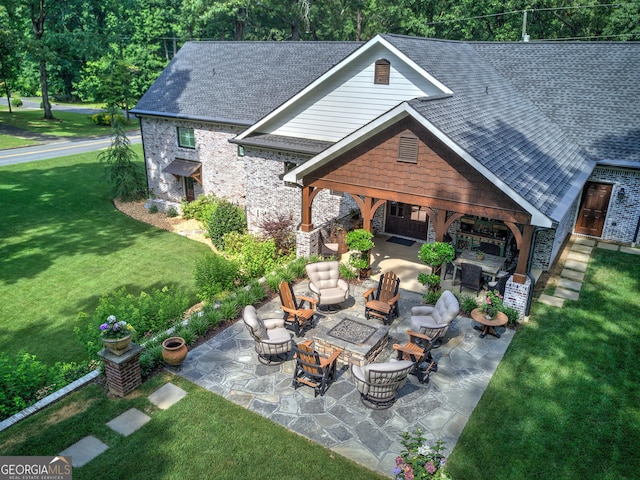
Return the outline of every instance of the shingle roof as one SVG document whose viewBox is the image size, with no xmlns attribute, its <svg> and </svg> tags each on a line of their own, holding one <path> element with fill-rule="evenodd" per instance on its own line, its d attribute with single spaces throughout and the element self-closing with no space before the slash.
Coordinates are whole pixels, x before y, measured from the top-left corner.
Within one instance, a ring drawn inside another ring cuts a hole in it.
<svg viewBox="0 0 640 480">
<path fill-rule="evenodd" d="M 425 118 L 547 216 L 558 221 L 571 205 L 597 160 L 608 158 L 640 160 L 640 122 L 637 115 L 640 98 L 640 45 L 612 50 L 612 56 L 605 56 L 605 45 L 527 44 L 515 43 L 499 44 L 456 42 L 390 35 L 384 35 L 388 41 L 454 91 L 453 97 L 437 100 L 416 99 L 409 103 Z M 529 71 L 536 71 L 537 81 L 529 83 Z M 599 59 L 599 64 L 584 61 L 595 56 Z M 527 59 L 524 66 L 515 67 L 522 57 Z M 620 79 L 620 70 L 633 69 L 626 73 Z M 593 113 L 591 99 L 595 96 Z M 579 88 L 590 82 L 589 88 Z M 569 63 L 566 58 L 577 57 Z"/>
<path fill-rule="evenodd" d="M 140 100 L 132 112 L 248 125 L 252 124 L 280 105 L 359 47 L 361 42 L 187 42 L 180 50 L 156 81 Z"/>
<path fill-rule="evenodd" d="M 640 162 L 640 42 L 569 42 L 534 42 L 528 43 L 516 42 L 512 43 L 476 43 L 470 45 L 478 52 L 521 93 L 597 160 L 623 160 Z"/>
</svg>

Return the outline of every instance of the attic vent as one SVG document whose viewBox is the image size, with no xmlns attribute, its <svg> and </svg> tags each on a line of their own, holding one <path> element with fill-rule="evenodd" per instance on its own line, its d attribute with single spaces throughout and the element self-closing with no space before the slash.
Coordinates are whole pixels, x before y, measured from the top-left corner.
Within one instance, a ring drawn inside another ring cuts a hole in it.
<svg viewBox="0 0 640 480">
<path fill-rule="evenodd" d="M 399 146 L 398 161 L 402 162 L 413 163 L 417 163 L 418 155 L 418 138 L 411 134 L 402 134 L 399 138 Z"/>
<path fill-rule="evenodd" d="M 390 76 L 390 62 L 385 59 L 376 60 L 375 67 L 374 84 L 381 84 L 388 85 Z"/>
</svg>

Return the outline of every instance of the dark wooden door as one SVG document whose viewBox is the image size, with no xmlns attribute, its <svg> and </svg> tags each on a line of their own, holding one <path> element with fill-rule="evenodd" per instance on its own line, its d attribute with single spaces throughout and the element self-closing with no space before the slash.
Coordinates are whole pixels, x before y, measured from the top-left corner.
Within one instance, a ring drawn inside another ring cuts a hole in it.
<svg viewBox="0 0 640 480">
<path fill-rule="evenodd" d="M 587 182 L 584 189 L 577 220 L 575 228 L 575 233 L 599 237 L 602 235 L 603 228 L 612 189 L 612 185 L 592 182 Z"/>
<path fill-rule="evenodd" d="M 191 177 L 184 177 L 185 187 L 185 195 L 186 201 L 194 201 L 195 199 L 194 183 L 194 179 Z"/>
<path fill-rule="evenodd" d="M 426 211 L 426 207 L 422 207 L 396 202 L 388 202 L 386 217 L 385 230 L 387 233 L 396 234 L 421 239 L 426 239 L 428 223 L 428 217 Z"/>
</svg>

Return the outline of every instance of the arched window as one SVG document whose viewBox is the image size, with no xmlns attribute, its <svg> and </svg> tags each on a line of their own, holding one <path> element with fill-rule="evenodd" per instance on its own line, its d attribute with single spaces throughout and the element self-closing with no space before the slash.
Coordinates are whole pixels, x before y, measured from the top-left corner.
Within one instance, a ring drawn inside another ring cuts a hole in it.
<svg viewBox="0 0 640 480">
<path fill-rule="evenodd" d="M 381 59 L 376 61 L 375 65 L 374 84 L 381 84 L 388 85 L 390 77 L 390 62 L 385 59 Z"/>
</svg>

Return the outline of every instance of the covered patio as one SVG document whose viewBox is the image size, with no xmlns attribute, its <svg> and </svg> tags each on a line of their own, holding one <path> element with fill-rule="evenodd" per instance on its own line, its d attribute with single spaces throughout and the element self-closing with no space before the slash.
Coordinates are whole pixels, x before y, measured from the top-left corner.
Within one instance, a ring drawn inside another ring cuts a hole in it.
<svg viewBox="0 0 640 480">
<path fill-rule="evenodd" d="M 314 398 L 314 389 L 303 387 L 296 390 L 292 386 L 294 362 L 291 356 L 284 364 L 267 366 L 259 363 L 250 337 L 241 320 L 192 351 L 183 365 L 171 370 L 199 385 L 374 470 L 390 476 L 395 464 L 395 459 L 402 448 L 400 433 L 420 427 L 431 442 L 440 439 L 446 442 L 446 455 L 451 451 L 471 414 L 483 393 L 513 337 L 514 330 L 503 329 L 501 339 L 490 336 L 481 339 L 470 317 L 458 316 L 452 323 L 441 347 L 431 351 L 439 364 L 437 372 L 432 373 L 428 383 L 422 384 L 412 375 L 400 391 L 398 401 L 389 410 L 372 410 L 362 405 L 349 370 L 340 369 L 337 378 L 325 395 Z M 352 287 L 351 296 L 338 312 L 330 314 L 319 313 L 318 325 L 329 329 L 345 318 L 359 319 L 379 328 L 383 322 L 364 319 L 364 302 L 362 292 L 375 284 L 372 278 Z M 393 357 L 392 343 L 405 343 L 411 306 L 421 304 L 421 294 L 405 289 L 402 282 L 398 316 L 390 326 L 388 346 L 375 361 L 385 361 Z M 259 309 L 260 317 L 281 317 L 280 302 L 277 297 Z M 307 281 L 302 281 L 294 287 L 297 294 L 307 294 Z M 414 275 L 409 264 L 403 272 L 397 263 L 397 271 L 408 278 Z M 375 261 L 384 268 L 386 259 L 382 253 Z M 310 339 L 317 326 L 304 335 Z M 301 342 L 305 337 L 294 338 L 294 342 Z"/>
</svg>

